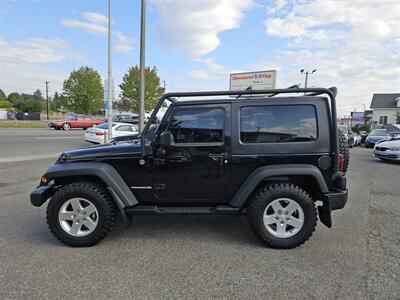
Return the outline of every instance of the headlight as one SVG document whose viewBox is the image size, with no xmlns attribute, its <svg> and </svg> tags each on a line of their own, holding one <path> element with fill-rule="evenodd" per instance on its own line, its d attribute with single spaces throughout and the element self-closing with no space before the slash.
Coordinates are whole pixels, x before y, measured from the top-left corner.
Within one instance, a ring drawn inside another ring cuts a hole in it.
<svg viewBox="0 0 400 300">
<path fill-rule="evenodd" d="M 393 147 L 389 148 L 389 150 L 394 151 L 400 151 L 400 147 Z"/>
</svg>

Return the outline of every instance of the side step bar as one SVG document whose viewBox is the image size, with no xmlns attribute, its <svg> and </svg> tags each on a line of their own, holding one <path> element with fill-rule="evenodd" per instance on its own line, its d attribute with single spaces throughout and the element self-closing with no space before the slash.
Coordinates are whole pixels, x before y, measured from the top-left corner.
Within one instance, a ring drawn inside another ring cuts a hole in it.
<svg viewBox="0 0 400 300">
<path fill-rule="evenodd" d="M 134 206 L 125 208 L 126 213 L 130 215 L 209 215 L 213 214 L 224 215 L 238 215 L 241 209 L 228 206 L 203 207 L 163 207 L 151 205 L 138 205 Z"/>
</svg>

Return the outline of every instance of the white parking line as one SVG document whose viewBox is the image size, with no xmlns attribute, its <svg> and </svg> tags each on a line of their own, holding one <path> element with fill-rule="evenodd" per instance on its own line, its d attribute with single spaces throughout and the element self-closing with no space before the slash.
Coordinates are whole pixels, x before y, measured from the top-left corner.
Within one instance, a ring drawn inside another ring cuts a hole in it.
<svg viewBox="0 0 400 300">
<path fill-rule="evenodd" d="M 43 159 L 52 158 L 56 159 L 60 154 L 60 152 L 56 153 L 53 153 L 37 155 L 24 156 L 20 156 L 5 158 L 0 158 L 0 163 L 17 162 L 23 161 L 36 160 Z"/>
</svg>

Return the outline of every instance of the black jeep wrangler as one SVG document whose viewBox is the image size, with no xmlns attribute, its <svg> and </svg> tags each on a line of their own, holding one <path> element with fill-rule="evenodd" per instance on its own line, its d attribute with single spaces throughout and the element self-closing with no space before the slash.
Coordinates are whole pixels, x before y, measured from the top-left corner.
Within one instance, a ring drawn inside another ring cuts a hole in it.
<svg viewBox="0 0 400 300">
<path fill-rule="evenodd" d="M 274 248 L 293 248 L 305 242 L 315 230 L 317 219 L 317 212 L 322 223 L 331 228 L 331 211 L 343 208 L 347 200 L 346 182 L 337 139 L 336 116 L 336 88 L 295 88 L 286 89 L 208 92 L 168 93 L 161 97 L 140 136 L 140 142 L 115 145 L 96 146 L 62 153 L 54 165 L 49 168 L 40 180 L 40 185 L 29 195 L 33 206 L 40 206 L 50 198 L 47 208 L 47 222 L 52 233 L 62 242 L 71 246 L 91 246 L 102 240 L 113 227 L 118 212 L 128 226 L 133 215 L 164 214 L 188 215 L 197 214 L 246 215 L 255 234 L 265 244 Z M 171 103 L 162 121 L 152 134 L 147 134 L 153 119 L 165 100 Z"/>
</svg>

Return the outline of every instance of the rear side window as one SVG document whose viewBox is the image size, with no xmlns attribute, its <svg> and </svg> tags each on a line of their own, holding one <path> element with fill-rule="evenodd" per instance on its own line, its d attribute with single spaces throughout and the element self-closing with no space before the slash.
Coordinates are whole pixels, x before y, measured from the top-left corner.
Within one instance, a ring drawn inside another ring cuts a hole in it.
<svg viewBox="0 0 400 300">
<path fill-rule="evenodd" d="M 176 143 L 216 143 L 223 142 L 224 111 L 222 108 L 183 108 L 176 110 L 169 124 L 168 129 L 173 135 Z"/>
<path fill-rule="evenodd" d="M 118 131 L 133 131 L 131 126 L 127 125 L 121 125 L 115 129 Z"/>
<path fill-rule="evenodd" d="M 242 143 L 274 143 L 289 142 L 312 141 L 317 139 L 317 125 L 315 109 L 312 105 L 270 105 L 268 106 L 254 106 L 241 108 L 240 115 L 240 138 Z"/>
</svg>

